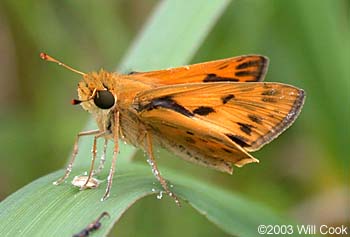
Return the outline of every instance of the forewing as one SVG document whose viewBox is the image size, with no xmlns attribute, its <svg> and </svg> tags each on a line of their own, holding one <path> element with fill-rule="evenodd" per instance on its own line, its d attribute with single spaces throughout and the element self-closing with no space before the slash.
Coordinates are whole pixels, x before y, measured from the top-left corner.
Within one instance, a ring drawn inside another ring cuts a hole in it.
<svg viewBox="0 0 350 237">
<path fill-rule="evenodd" d="M 134 102 L 135 109 L 140 113 L 140 117 L 147 123 L 152 124 L 156 122 L 162 124 L 169 124 L 175 127 L 181 125 L 185 127 L 181 129 L 193 129 L 199 127 L 198 131 L 200 136 L 207 134 L 215 134 L 214 137 L 220 136 L 228 138 L 232 144 L 231 146 L 241 147 L 246 151 L 254 151 L 258 149 L 275 138 L 292 124 L 298 116 L 304 101 L 304 91 L 295 87 L 289 85 L 276 83 L 202 83 L 200 84 L 192 84 L 168 86 L 147 91 L 137 96 Z M 182 120 L 187 121 L 184 125 Z M 172 116 L 167 115 L 171 112 Z"/>
<path fill-rule="evenodd" d="M 258 55 L 247 55 L 208 62 L 195 64 L 176 68 L 147 72 L 138 72 L 131 74 L 135 79 L 143 81 L 147 83 L 152 83 L 155 85 L 169 85 L 191 83 L 195 83 L 226 82 L 256 82 L 263 81 L 268 65 L 268 58 Z"/>
</svg>

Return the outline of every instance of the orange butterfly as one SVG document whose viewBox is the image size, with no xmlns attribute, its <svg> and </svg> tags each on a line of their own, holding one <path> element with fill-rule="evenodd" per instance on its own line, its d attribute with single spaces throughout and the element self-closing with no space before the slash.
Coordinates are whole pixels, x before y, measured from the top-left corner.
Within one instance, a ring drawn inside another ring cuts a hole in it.
<svg viewBox="0 0 350 237">
<path fill-rule="evenodd" d="M 78 86 L 79 100 L 73 100 L 73 104 L 80 104 L 86 110 L 94 115 L 99 129 L 79 133 L 75 142 L 73 154 L 65 173 L 55 184 L 61 184 L 69 175 L 78 150 L 78 141 L 81 136 L 94 135 L 94 140 L 92 152 L 93 158 L 88 176 L 84 178 L 85 184 L 81 185 L 81 189 L 86 188 L 93 176 L 103 168 L 104 158 L 100 163 L 99 167 L 95 172 L 94 165 L 96 154 L 96 142 L 98 138 L 105 138 L 104 154 L 108 138 L 114 140 L 114 153 L 108 179 L 107 188 L 102 200 L 109 196 L 113 178 L 118 151 L 118 141 L 121 139 L 147 152 L 152 169 L 167 194 L 171 195 L 178 204 L 178 199 L 170 190 L 166 181 L 159 172 L 153 152 L 153 145 L 159 145 L 166 148 L 184 159 L 201 165 L 232 174 L 232 164 L 239 167 L 258 160 L 248 153 L 257 150 L 274 139 L 292 124 L 297 117 L 304 103 L 305 95 L 303 90 L 286 84 L 262 82 L 268 67 L 268 58 L 258 55 L 251 55 L 236 57 L 170 69 L 148 72 L 137 72 L 124 75 L 104 71 L 85 73 L 76 70 L 41 52 L 42 59 L 57 63 L 83 76 Z"/>
</svg>

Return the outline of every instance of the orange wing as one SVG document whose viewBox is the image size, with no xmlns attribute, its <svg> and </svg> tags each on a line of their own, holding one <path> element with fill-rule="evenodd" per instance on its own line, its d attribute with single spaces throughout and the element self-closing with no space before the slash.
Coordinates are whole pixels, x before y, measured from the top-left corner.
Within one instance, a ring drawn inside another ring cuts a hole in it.
<svg viewBox="0 0 350 237">
<path fill-rule="evenodd" d="M 241 147 L 233 142 L 219 130 L 214 128 L 214 126 L 204 122 L 200 122 L 196 119 L 192 119 L 185 116 L 179 116 L 176 111 L 164 109 L 149 111 L 141 115 L 143 120 L 152 121 L 148 125 L 152 128 L 147 132 L 151 133 L 154 142 L 165 148 L 174 154 L 190 162 L 232 174 L 232 164 L 238 167 L 240 167 L 248 163 L 257 162 L 259 161 L 249 154 Z M 158 118 L 159 113 L 163 113 L 161 118 Z"/>
<path fill-rule="evenodd" d="M 260 55 L 249 55 L 245 56 L 242 56 L 218 60 L 209 62 L 201 63 L 175 68 L 146 72 L 137 72 L 130 74 L 137 80 L 156 85 L 169 85 L 190 83 L 209 82 L 256 82 L 263 81 L 268 67 L 268 58 Z"/>
<path fill-rule="evenodd" d="M 134 102 L 134 107 L 140 116 L 141 120 L 150 125 L 157 123 L 161 132 L 168 129 L 160 126 L 166 124 L 173 127 L 186 126 L 180 130 L 191 131 L 196 128 L 196 137 L 206 137 L 208 134 L 214 137 L 211 141 L 215 141 L 215 137 L 228 149 L 240 147 L 247 151 L 254 151 L 258 149 L 275 138 L 292 124 L 297 117 L 302 107 L 304 100 L 304 91 L 289 85 L 278 83 L 235 83 L 219 82 L 217 83 L 202 83 L 167 86 L 146 91 L 137 96 Z M 222 138 L 224 137 L 229 138 L 229 142 Z M 174 141 L 180 139 L 174 137 Z"/>
</svg>

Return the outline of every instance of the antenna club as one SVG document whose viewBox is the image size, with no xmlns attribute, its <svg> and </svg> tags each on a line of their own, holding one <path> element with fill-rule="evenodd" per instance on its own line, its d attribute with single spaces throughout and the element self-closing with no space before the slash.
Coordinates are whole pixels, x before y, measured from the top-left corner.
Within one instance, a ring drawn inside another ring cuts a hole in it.
<svg viewBox="0 0 350 237">
<path fill-rule="evenodd" d="M 45 53 L 41 52 L 40 54 L 40 58 L 42 58 L 44 60 L 48 60 L 48 55 Z"/>
<path fill-rule="evenodd" d="M 40 57 L 44 60 L 57 63 L 57 64 L 62 65 L 62 63 L 52 57 L 47 54 L 42 52 L 41 54 L 40 52 Z"/>
</svg>

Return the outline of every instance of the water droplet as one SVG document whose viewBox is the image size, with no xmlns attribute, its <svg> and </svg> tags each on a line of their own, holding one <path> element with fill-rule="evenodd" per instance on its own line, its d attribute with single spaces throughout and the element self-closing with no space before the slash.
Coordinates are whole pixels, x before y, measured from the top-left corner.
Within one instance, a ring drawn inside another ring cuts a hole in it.
<svg viewBox="0 0 350 237">
<path fill-rule="evenodd" d="M 109 174 L 107 178 L 107 182 L 110 183 L 111 181 L 111 174 Z"/>
<path fill-rule="evenodd" d="M 175 186 L 172 184 L 170 184 L 170 188 L 173 188 Z"/>
<path fill-rule="evenodd" d="M 162 199 L 163 195 L 163 191 L 159 191 L 161 192 L 157 195 L 157 199 L 160 199 L 158 200 Z"/>
<path fill-rule="evenodd" d="M 159 171 L 155 169 L 152 169 L 152 174 L 153 172 L 154 176 L 158 177 L 159 175 Z"/>
<path fill-rule="evenodd" d="M 152 166 L 154 165 L 153 161 L 149 159 L 147 159 L 147 163 Z"/>
<path fill-rule="evenodd" d="M 156 191 L 155 188 L 152 188 L 151 191 L 154 192 Z"/>
</svg>

